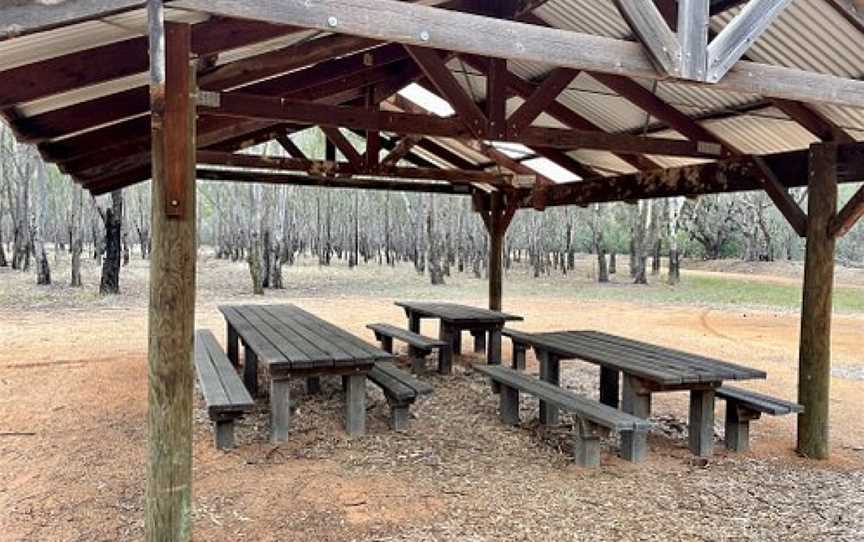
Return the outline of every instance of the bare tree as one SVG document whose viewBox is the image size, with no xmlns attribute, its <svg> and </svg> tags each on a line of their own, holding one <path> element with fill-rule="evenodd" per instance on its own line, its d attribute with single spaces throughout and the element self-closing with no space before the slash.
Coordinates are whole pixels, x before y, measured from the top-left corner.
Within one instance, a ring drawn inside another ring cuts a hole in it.
<svg viewBox="0 0 864 542">
<path fill-rule="evenodd" d="M 44 211 L 47 205 L 47 171 L 44 163 L 36 157 L 33 161 L 35 167 L 31 168 L 35 178 L 35 201 L 31 208 L 31 225 L 30 229 L 31 239 L 31 244 L 34 250 L 36 266 L 36 281 L 38 285 L 51 285 L 50 268 L 46 252 L 44 240 L 45 231 Z"/>
<path fill-rule="evenodd" d="M 83 188 L 76 184 L 73 188 L 73 197 L 71 223 L 71 239 L 70 243 L 71 259 L 71 275 L 70 286 L 75 287 L 82 287 L 81 272 L 81 255 L 83 251 L 83 239 L 82 220 L 81 216 L 83 211 Z"/>
<path fill-rule="evenodd" d="M 102 272 L 100 282 L 100 293 L 104 295 L 119 294 L 119 288 L 121 257 L 121 238 L 123 207 L 123 190 L 116 190 L 111 192 L 110 197 L 111 205 L 104 209 L 98 208 L 104 225 L 105 233 L 105 256 L 102 263 Z"/>
</svg>

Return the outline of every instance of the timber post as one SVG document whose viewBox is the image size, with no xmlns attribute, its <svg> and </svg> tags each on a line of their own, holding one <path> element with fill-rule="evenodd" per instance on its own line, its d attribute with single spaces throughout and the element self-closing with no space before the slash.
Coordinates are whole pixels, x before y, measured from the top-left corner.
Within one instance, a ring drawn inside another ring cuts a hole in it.
<svg viewBox="0 0 864 542">
<path fill-rule="evenodd" d="M 489 248 L 488 274 L 489 282 L 489 309 L 498 311 L 502 310 L 503 286 L 503 263 L 504 237 L 517 208 L 514 202 L 506 201 L 504 195 L 500 193 L 492 193 L 484 201 L 475 194 L 475 207 L 481 215 L 490 237 Z"/>
<path fill-rule="evenodd" d="M 798 415 L 797 450 L 803 456 L 816 459 L 827 459 L 830 453 L 829 438 L 829 401 L 831 361 L 830 351 L 835 250 L 836 239 L 830 232 L 829 227 L 837 212 L 838 189 L 837 184 L 837 145 L 830 143 L 812 145 L 810 152 L 807 234 L 799 358 L 799 403 L 804 406 L 804 412 Z"/>
<path fill-rule="evenodd" d="M 152 137 L 152 243 L 148 338 L 148 442 L 149 450 L 145 512 L 145 536 L 147 541 L 188 541 L 191 537 L 192 425 L 194 322 L 196 250 L 195 219 L 195 140 L 194 73 L 191 68 L 191 30 L 188 24 L 164 23 L 162 0 L 150 0 L 148 7 L 150 26 Z"/>
</svg>

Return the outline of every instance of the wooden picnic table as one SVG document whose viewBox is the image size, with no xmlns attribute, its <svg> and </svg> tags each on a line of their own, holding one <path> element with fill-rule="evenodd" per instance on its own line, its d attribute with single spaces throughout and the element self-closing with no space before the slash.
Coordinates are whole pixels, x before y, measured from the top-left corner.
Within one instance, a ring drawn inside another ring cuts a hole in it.
<svg viewBox="0 0 864 542">
<path fill-rule="evenodd" d="M 254 398 L 257 392 L 257 374 L 259 361 L 268 367 L 270 376 L 270 392 L 272 428 L 272 440 L 278 442 L 287 440 L 290 420 L 289 383 L 291 377 L 317 378 L 322 375 L 341 375 L 346 393 L 346 429 L 351 436 L 365 433 L 365 384 L 367 374 L 377 361 L 393 359 L 393 355 L 369 344 L 348 332 L 294 305 L 278 305 L 236 305 L 218 307 L 226 319 L 228 356 L 235 367 L 239 366 L 238 343 L 242 342 L 245 349 L 244 383 Z"/>
<path fill-rule="evenodd" d="M 651 393 L 674 391 L 690 391 L 689 426 L 689 446 L 694 455 L 707 456 L 713 452 L 715 390 L 726 380 L 765 379 L 766 372 L 740 365 L 596 331 L 562 331 L 543 333 L 519 333 L 518 342 L 533 347 L 540 365 L 540 378 L 548 382 L 560 385 L 560 360 L 576 359 L 600 365 L 600 402 L 618 408 L 620 394 L 622 411 L 647 419 L 651 413 Z M 553 406 L 541 404 L 541 419 L 548 424 L 557 423 L 557 411 Z M 619 391 L 619 381 L 623 373 L 623 385 Z"/>
<path fill-rule="evenodd" d="M 488 333 L 487 364 L 501 364 L 501 331 L 507 321 L 523 321 L 521 316 L 470 306 L 453 303 L 434 302 L 398 301 L 395 304 L 403 308 L 408 319 L 409 329 L 416 333 L 420 333 L 421 319 L 440 319 L 439 338 L 450 345 L 449 349 L 442 350 L 440 368 L 441 372 L 450 373 L 452 366 L 452 354 L 461 355 L 461 335 L 464 330 L 470 331 L 475 339 L 475 352 L 482 352 L 486 347 L 486 337 Z"/>
</svg>

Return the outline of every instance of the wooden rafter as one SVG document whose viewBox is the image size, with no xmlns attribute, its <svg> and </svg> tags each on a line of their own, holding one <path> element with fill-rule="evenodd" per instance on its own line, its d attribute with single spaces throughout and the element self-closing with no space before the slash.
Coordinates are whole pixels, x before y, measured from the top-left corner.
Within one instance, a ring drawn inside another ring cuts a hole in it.
<svg viewBox="0 0 864 542">
<path fill-rule="evenodd" d="M 762 183 L 766 192 L 796 233 L 801 237 L 806 237 L 807 233 L 807 215 L 789 193 L 787 188 L 782 184 L 766 161 L 761 157 L 757 156 L 753 158 L 756 165 L 763 174 Z"/>
<path fill-rule="evenodd" d="M 274 138 L 287 153 L 293 158 L 308 161 L 308 158 L 305 154 L 293 141 L 287 133 L 283 133 L 275 136 Z"/>
<path fill-rule="evenodd" d="M 456 112 L 457 116 L 474 135 L 481 137 L 485 136 L 487 131 L 487 119 L 484 113 L 460 85 L 437 51 L 421 47 L 406 46 L 406 49 L 427 77 L 447 100 Z"/>
<path fill-rule="evenodd" d="M 35 100 L 80 87 L 84 87 L 146 72 L 149 66 L 147 37 L 137 37 L 44 60 L 0 72 L 0 109 Z M 192 50 L 199 56 L 207 56 L 299 31 L 294 28 L 253 21 L 226 20 L 219 18 L 192 26 Z"/>
<path fill-rule="evenodd" d="M 533 194 L 527 194 L 521 202 L 522 206 L 535 206 L 534 199 L 540 197 L 546 206 L 584 204 L 718 193 L 760 190 L 764 189 L 764 173 L 751 157 L 735 157 L 727 160 L 677 168 L 645 171 L 627 175 L 590 179 L 580 182 L 566 183 L 536 188 Z M 809 149 L 761 156 L 784 188 L 808 186 Z M 864 178 L 864 143 L 838 145 L 838 182 L 857 182 Z"/>
<path fill-rule="evenodd" d="M 416 145 L 421 138 L 418 136 L 405 136 L 400 139 L 398 143 L 385 157 L 381 162 L 383 166 L 395 166 L 406 156 L 410 153 L 412 148 Z"/>
<path fill-rule="evenodd" d="M 768 27 L 783 11 L 792 0 L 750 0 L 740 13 L 735 16 L 717 36 L 712 39 L 707 49 L 707 82 L 716 82 L 722 79 L 735 63 L 739 61 L 750 47 Z"/>
<path fill-rule="evenodd" d="M 864 186 L 862 186 L 846 204 L 832 221 L 829 231 L 830 237 L 841 237 L 848 233 L 864 215 Z"/>
<path fill-rule="evenodd" d="M 645 47 L 651 59 L 662 73 L 677 77 L 682 75 L 681 65 L 682 49 L 676 36 L 664 19 L 663 15 L 658 8 L 652 1 L 642 0 L 613 0 L 615 4 L 630 27 Z"/>
<path fill-rule="evenodd" d="M 278 122 L 293 122 L 410 134 L 467 139 L 476 139 L 457 119 L 407 113 L 373 112 L 362 108 L 335 106 L 299 100 L 231 93 L 214 97 L 201 93 L 202 99 L 199 103 L 199 112 L 204 115 Z M 720 156 L 722 149 L 719 145 L 708 142 L 698 142 L 659 138 L 650 138 L 601 132 L 588 132 L 571 129 L 528 127 L 517 137 L 507 137 L 506 141 L 523 144 L 566 149 L 585 148 L 635 154 L 649 154 L 711 158 Z"/>
<path fill-rule="evenodd" d="M 706 68 L 708 62 L 707 51 L 710 16 L 710 2 L 706 0 L 678 0 L 677 27 L 677 40 L 680 45 L 680 72 L 682 77 L 694 80 L 704 80 Z"/>
<path fill-rule="evenodd" d="M 320 126 L 321 129 L 327 138 L 342 154 L 355 171 L 362 171 L 364 168 L 364 159 L 354 146 L 336 126 Z"/>
<path fill-rule="evenodd" d="M 232 0 L 177 0 L 171 6 L 238 17 L 285 23 L 332 32 L 359 35 L 376 39 L 477 55 L 523 61 L 659 80 L 668 76 L 658 72 L 644 54 L 640 44 L 613 38 L 591 35 L 389 0 L 322 0 L 314 4 L 276 0 L 256 0 L 239 3 Z M 864 81 L 779 66 L 740 61 L 713 87 L 717 89 L 806 101 L 864 108 Z M 328 13 L 337 18 L 336 26 L 328 25 Z M 431 28 L 425 22 L 435 20 L 435 28 Z M 378 24 L 385 16 L 388 24 Z"/>
<path fill-rule="evenodd" d="M 102 18 L 131 9 L 144 7 L 147 3 L 143 0 L 67 0 L 60 3 L 26 2 L 17 2 L 13 5 L 2 8 L 3 19 L 0 23 L 0 41 L 22 35 L 97 18 Z"/>
<path fill-rule="evenodd" d="M 491 58 L 489 62 L 490 69 L 486 79 L 486 115 L 488 119 L 488 139 L 499 140 L 506 138 L 507 128 L 507 89 L 505 81 L 505 73 L 507 69 L 507 61 L 503 59 Z"/>
<path fill-rule="evenodd" d="M 508 119 L 507 132 L 513 135 L 517 135 L 524 129 L 530 126 L 556 99 L 561 93 L 575 78 L 580 72 L 566 68 L 558 68 L 553 70 L 524 102 Z"/>
</svg>

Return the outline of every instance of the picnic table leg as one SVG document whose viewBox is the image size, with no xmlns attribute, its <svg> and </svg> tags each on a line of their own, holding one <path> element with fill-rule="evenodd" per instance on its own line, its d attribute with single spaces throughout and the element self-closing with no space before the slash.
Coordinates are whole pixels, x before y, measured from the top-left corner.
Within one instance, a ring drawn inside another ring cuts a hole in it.
<svg viewBox="0 0 864 542">
<path fill-rule="evenodd" d="M 421 324 L 421 320 L 419 316 L 412 311 L 406 311 L 408 314 L 409 326 L 409 330 L 415 333 L 420 333 Z"/>
<path fill-rule="evenodd" d="M 474 342 L 474 353 L 481 354 L 486 352 L 486 330 L 475 330 L 471 332 Z"/>
<path fill-rule="evenodd" d="M 227 356 L 235 368 L 239 367 L 239 338 L 237 333 L 231 324 L 226 322 L 227 334 L 226 342 L 227 344 Z"/>
<path fill-rule="evenodd" d="M 457 328 L 453 328 L 452 335 L 453 344 L 452 349 L 453 354 L 457 356 L 461 356 L 462 350 L 462 329 Z"/>
<path fill-rule="evenodd" d="M 448 345 L 439 350 L 439 374 L 451 374 L 452 370 L 452 348 L 453 342 L 452 337 L 453 329 L 442 321 L 440 325 L 439 336 L 440 339 Z"/>
<path fill-rule="evenodd" d="M 270 389 L 271 415 L 271 440 L 276 443 L 286 441 L 288 437 L 290 425 L 290 379 L 286 376 L 271 376 Z"/>
<path fill-rule="evenodd" d="M 258 377 L 257 373 L 258 363 L 257 355 L 248 345 L 244 345 L 245 356 L 244 357 L 244 372 L 243 376 L 244 384 L 252 397 L 256 397 L 258 393 Z"/>
<path fill-rule="evenodd" d="M 737 401 L 727 399 L 726 405 L 725 428 L 725 447 L 730 450 L 741 453 L 749 451 L 749 429 L 750 421 L 760 419 L 761 413 L 751 410 L 739 405 Z"/>
<path fill-rule="evenodd" d="M 320 377 L 316 376 L 306 377 L 306 388 L 307 394 L 312 395 L 320 394 L 321 390 Z"/>
<path fill-rule="evenodd" d="M 619 386 L 619 371 L 602 366 L 600 367 L 600 403 L 616 408 L 619 408 L 619 397 L 620 393 Z"/>
<path fill-rule="evenodd" d="M 560 362 L 558 358 L 546 350 L 537 352 L 540 366 L 540 379 L 556 386 L 560 385 Z M 541 400 L 539 404 L 539 412 L 540 422 L 546 425 L 557 425 L 559 422 L 559 413 L 558 408 Z"/>
<path fill-rule="evenodd" d="M 501 365 L 502 337 L 502 331 L 500 327 L 489 330 L 489 339 L 487 360 L 487 364 L 492 365 Z"/>
<path fill-rule="evenodd" d="M 526 354 L 527 348 L 525 344 L 513 341 L 512 348 L 512 367 L 514 370 L 523 371 L 526 369 Z"/>
<path fill-rule="evenodd" d="M 623 379 L 622 406 L 622 411 L 644 419 L 650 418 L 651 413 L 651 393 L 642 383 L 638 378 L 626 374 Z"/>
<path fill-rule="evenodd" d="M 714 419 L 715 392 L 712 388 L 708 390 L 691 390 L 690 395 L 689 426 L 689 443 L 690 449 L 693 454 L 701 457 L 710 456 L 713 452 Z"/>
<path fill-rule="evenodd" d="M 345 379 L 347 379 L 345 424 L 347 433 L 351 436 L 360 436 L 365 434 L 366 416 L 366 373 L 348 375 Z"/>
</svg>

